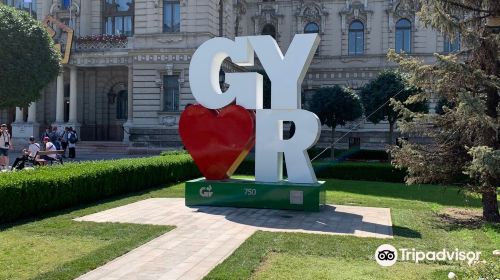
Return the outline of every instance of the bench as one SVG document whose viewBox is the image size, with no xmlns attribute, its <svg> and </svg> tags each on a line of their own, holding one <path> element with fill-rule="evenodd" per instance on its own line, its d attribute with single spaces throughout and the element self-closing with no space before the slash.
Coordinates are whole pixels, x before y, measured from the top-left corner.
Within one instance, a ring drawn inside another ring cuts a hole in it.
<svg viewBox="0 0 500 280">
<path fill-rule="evenodd" d="M 34 159 L 34 163 L 41 165 L 45 165 L 48 161 L 51 165 L 55 162 L 54 161 L 60 164 L 63 164 L 63 160 L 62 155 L 65 153 L 64 150 L 56 150 L 54 151 L 38 151 L 35 155 Z M 55 156 L 57 157 L 52 160 L 48 160 L 39 158 L 40 156 L 44 156 L 44 155 L 48 156 L 53 155 L 57 155 Z"/>
</svg>

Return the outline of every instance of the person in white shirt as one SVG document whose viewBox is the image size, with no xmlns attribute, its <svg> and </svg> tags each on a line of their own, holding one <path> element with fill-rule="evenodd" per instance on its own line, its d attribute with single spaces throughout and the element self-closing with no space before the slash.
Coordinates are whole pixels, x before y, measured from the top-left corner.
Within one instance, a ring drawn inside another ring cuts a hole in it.
<svg viewBox="0 0 500 280">
<path fill-rule="evenodd" d="M 2 124 L 0 127 L 0 169 L 3 169 L 8 168 L 9 162 L 9 157 L 8 153 L 10 149 L 13 149 L 11 138 L 11 136 L 8 131 L 7 126 L 6 124 Z"/>
<path fill-rule="evenodd" d="M 45 151 L 56 151 L 57 149 L 55 145 L 51 142 L 49 137 L 44 137 L 45 149 Z M 39 158 L 50 161 L 54 160 L 58 157 L 57 156 L 56 154 L 52 154 L 48 155 L 44 155 Z"/>
<path fill-rule="evenodd" d="M 39 144 L 35 142 L 35 139 L 32 135 L 29 140 L 30 142 L 30 144 L 28 148 L 29 155 L 31 158 L 35 158 L 35 156 L 40 150 L 40 144 Z"/>
<path fill-rule="evenodd" d="M 20 170 L 24 169 L 26 162 L 31 159 L 34 159 L 38 151 L 40 151 L 40 146 L 39 144 L 35 142 L 35 139 L 32 135 L 29 139 L 30 144 L 29 145 L 28 149 L 23 149 L 22 154 L 22 155 L 15 160 L 11 168 L 11 171 L 15 169 Z"/>
</svg>

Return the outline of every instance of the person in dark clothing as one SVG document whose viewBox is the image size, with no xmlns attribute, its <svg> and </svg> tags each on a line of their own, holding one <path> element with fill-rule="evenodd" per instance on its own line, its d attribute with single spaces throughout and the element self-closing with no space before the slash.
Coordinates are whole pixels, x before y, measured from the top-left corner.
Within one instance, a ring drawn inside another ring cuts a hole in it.
<svg viewBox="0 0 500 280">
<path fill-rule="evenodd" d="M 74 159 L 76 155 L 76 144 L 78 141 L 78 136 L 75 130 L 71 127 L 69 128 L 68 139 L 69 157 L 69 158 Z"/>
<path fill-rule="evenodd" d="M 64 152 L 62 156 L 64 158 L 66 158 L 66 151 L 68 147 L 68 141 L 69 131 L 69 127 L 65 127 L 63 132 L 62 133 L 60 137 L 61 147 L 61 148 Z"/>
</svg>

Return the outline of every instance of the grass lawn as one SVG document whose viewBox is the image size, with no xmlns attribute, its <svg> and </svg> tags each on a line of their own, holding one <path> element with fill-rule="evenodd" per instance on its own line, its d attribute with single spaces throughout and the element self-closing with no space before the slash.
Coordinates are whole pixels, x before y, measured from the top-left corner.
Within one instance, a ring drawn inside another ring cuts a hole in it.
<svg viewBox="0 0 500 280">
<path fill-rule="evenodd" d="M 400 279 L 446 279 L 446 274 L 457 267 L 455 263 L 429 264 L 398 263 L 392 267 L 383 269 L 376 264 L 372 256 L 377 247 L 386 242 L 398 247 L 416 248 L 422 250 L 440 250 L 444 248 L 482 251 L 487 258 L 491 258 L 491 252 L 500 247 L 500 226 L 486 225 L 472 229 L 458 228 L 437 222 L 436 214 L 449 207 L 480 207 L 478 198 L 464 196 L 451 188 L 445 189 L 434 186 L 406 186 L 402 184 L 335 180 L 328 180 L 327 203 L 384 207 L 391 207 L 395 238 L 391 240 L 306 234 L 258 232 L 251 237 L 231 256 L 208 275 L 208 279 Z M 168 231 L 173 227 L 106 223 L 72 222 L 74 218 L 152 197 L 184 197 L 183 183 L 163 188 L 114 199 L 85 207 L 52 214 L 46 217 L 0 228 L 0 279 L 72 279 L 119 256 L 151 239 Z"/>
<path fill-rule="evenodd" d="M 72 279 L 107 262 L 174 228 L 173 227 L 161 226 L 109 223 L 75 222 L 71 219 L 152 197 L 174 197 L 183 196 L 183 191 L 179 185 L 177 188 L 165 188 L 103 202 L 83 208 L 54 213 L 49 216 L 30 221 L 25 221 L 15 224 L 0 226 L 0 279 Z"/>
<path fill-rule="evenodd" d="M 258 232 L 251 237 L 227 259 L 209 274 L 205 279 L 368 279 L 447 279 L 448 272 L 453 271 L 459 275 L 465 266 L 452 262 L 430 262 L 416 264 L 412 262 L 399 262 L 388 268 L 382 268 L 374 260 L 373 256 L 377 246 L 388 243 L 398 248 L 413 248 L 424 251 L 448 249 L 452 251 L 456 248 L 466 251 L 483 251 L 481 256 L 491 260 L 493 250 L 500 249 L 500 225 L 487 224 L 466 228 L 444 223 L 439 220 L 438 214 L 450 208 L 468 208 L 479 209 L 480 202 L 479 198 L 464 195 L 453 188 L 445 188 L 434 186 L 406 186 L 402 184 L 374 182 L 331 180 L 327 180 L 327 202 L 333 204 L 356 205 L 391 208 L 394 236 L 392 240 L 343 236 L 334 236 L 294 233 L 280 233 Z"/>
</svg>

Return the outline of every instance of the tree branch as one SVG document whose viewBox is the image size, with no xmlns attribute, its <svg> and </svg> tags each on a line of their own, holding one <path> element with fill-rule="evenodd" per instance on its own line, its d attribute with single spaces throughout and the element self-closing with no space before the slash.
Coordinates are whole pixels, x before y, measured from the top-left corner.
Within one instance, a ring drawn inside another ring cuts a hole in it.
<svg viewBox="0 0 500 280">
<path fill-rule="evenodd" d="M 453 0 L 438 0 L 438 2 L 442 2 L 455 6 L 465 9 L 478 12 L 490 13 L 493 12 L 489 10 L 485 10 L 478 8 L 466 5 L 462 3 L 457 2 Z"/>
</svg>

